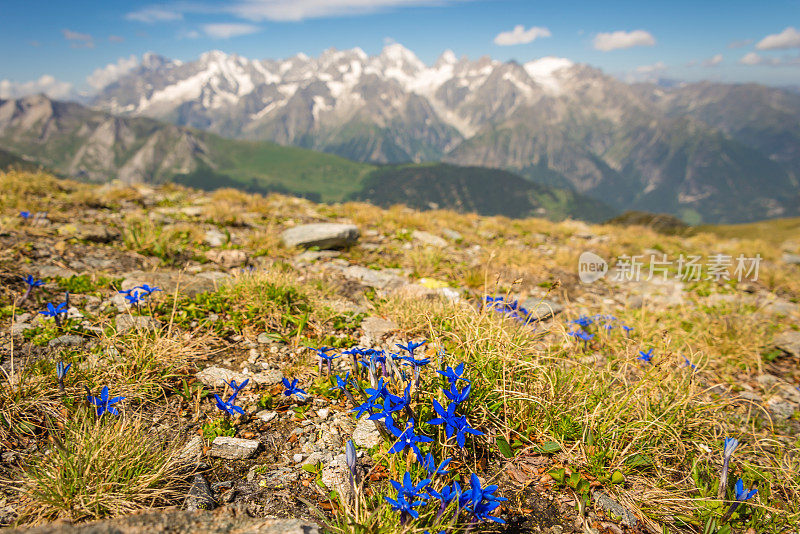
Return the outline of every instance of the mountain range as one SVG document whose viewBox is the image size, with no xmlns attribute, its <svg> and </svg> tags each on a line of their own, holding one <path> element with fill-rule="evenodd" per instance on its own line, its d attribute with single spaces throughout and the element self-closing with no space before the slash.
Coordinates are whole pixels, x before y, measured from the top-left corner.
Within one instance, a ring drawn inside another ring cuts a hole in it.
<svg viewBox="0 0 800 534">
<path fill-rule="evenodd" d="M 381 205 L 404 204 L 422 209 L 438 207 L 489 215 L 505 215 L 515 217 L 540 216 L 558 219 L 570 217 L 599 222 L 615 212 L 600 202 L 570 190 L 533 183 L 506 171 L 476 167 L 458 167 L 446 164 L 379 165 L 357 162 L 330 154 L 268 142 L 227 139 L 202 130 L 174 125 L 147 118 L 116 116 L 72 102 L 60 102 L 38 95 L 15 100 L 0 100 L 0 168 L 32 168 L 41 165 L 60 175 L 100 183 L 116 179 L 126 183 L 161 183 L 170 181 L 204 189 L 231 187 L 259 193 L 280 192 L 328 202 L 366 200 Z"/>
<path fill-rule="evenodd" d="M 759 85 L 677 84 L 671 87 L 625 83 L 592 67 L 551 56 L 527 62 L 458 58 L 448 50 L 430 67 L 396 42 L 371 58 L 361 50 L 327 50 L 315 59 L 302 54 L 283 60 L 253 60 L 216 51 L 205 53 L 197 60 L 184 63 L 147 53 L 139 66 L 99 91 L 91 104 L 118 115 L 151 117 L 233 138 L 272 141 L 336 154 L 356 161 L 390 163 L 438 161 L 508 170 L 538 183 L 566 188 L 596 198 L 619 211 L 631 209 L 672 213 L 689 222 L 737 222 L 800 214 L 798 187 L 800 171 L 800 94 Z"/>
</svg>

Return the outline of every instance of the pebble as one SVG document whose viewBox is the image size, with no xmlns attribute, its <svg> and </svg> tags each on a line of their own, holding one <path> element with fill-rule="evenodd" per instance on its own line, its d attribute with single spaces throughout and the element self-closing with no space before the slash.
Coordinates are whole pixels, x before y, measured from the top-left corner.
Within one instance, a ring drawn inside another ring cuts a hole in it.
<svg viewBox="0 0 800 534">
<path fill-rule="evenodd" d="M 211 452 L 211 456 L 227 459 L 244 459 L 252 457 L 256 452 L 259 446 L 259 442 L 255 440 L 244 439 L 225 436 L 217 436 L 212 443 Z"/>
</svg>

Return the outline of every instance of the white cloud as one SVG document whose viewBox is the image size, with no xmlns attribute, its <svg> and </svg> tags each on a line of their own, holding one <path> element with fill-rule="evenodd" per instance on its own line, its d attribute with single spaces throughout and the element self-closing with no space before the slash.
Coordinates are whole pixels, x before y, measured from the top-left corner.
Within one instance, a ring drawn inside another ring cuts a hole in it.
<svg viewBox="0 0 800 534">
<path fill-rule="evenodd" d="M 440 6 L 466 0 L 240 0 L 226 10 L 230 13 L 249 20 L 297 21 L 314 18 L 361 15 L 383 11 L 391 8 L 417 6 Z"/>
<path fill-rule="evenodd" d="M 800 31 L 799 31 L 793 27 L 786 27 L 781 33 L 768 35 L 756 44 L 755 48 L 759 50 L 782 49 L 793 48 L 800 47 Z"/>
<path fill-rule="evenodd" d="M 180 20 L 184 17 L 179 11 L 156 6 L 150 6 L 137 11 L 127 13 L 125 17 L 128 20 L 151 24 L 159 22 L 166 22 Z"/>
<path fill-rule="evenodd" d="M 516 25 L 512 30 L 499 33 L 494 39 L 495 45 L 505 46 L 523 44 L 529 43 L 540 37 L 550 37 L 551 33 L 548 28 L 534 26 L 526 30 L 523 25 Z"/>
<path fill-rule="evenodd" d="M 713 67 L 717 66 L 723 62 L 723 58 L 722 54 L 717 54 L 707 59 L 702 62 L 702 67 Z"/>
<path fill-rule="evenodd" d="M 644 30 L 636 30 L 629 32 L 621 31 L 617 31 L 609 33 L 599 33 L 594 39 L 593 44 L 595 49 L 603 51 L 609 51 L 617 49 L 624 49 L 639 46 L 653 46 L 656 42 L 655 38 L 648 32 Z"/>
<path fill-rule="evenodd" d="M 774 58 L 768 58 L 760 55 L 754 52 L 750 52 L 742 57 L 739 61 L 740 64 L 752 66 L 759 65 L 763 65 L 775 67 L 793 67 L 800 66 L 800 56 L 790 57 L 785 57 L 784 59 Z"/>
<path fill-rule="evenodd" d="M 91 35 L 77 32 L 67 29 L 63 29 L 62 33 L 65 39 L 71 42 L 71 46 L 74 48 L 94 48 L 94 43 Z"/>
<path fill-rule="evenodd" d="M 72 84 L 57 80 L 52 75 L 44 75 L 38 79 L 26 82 L 16 82 L 6 79 L 0 81 L 0 98 L 6 99 L 13 98 L 18 98 L 34 94 L 43 93 L 52 98 L 59 99 L 73 97 Z"/>
<path fill-rule="evenodd" d="M 96 69 L 92 74 L 87 77 L 88 84 L 98 91 L 119 79 L 139 65 L 139 60 L 134 54 L 126 58 L 119 58 L 117 62 L 109 64 L 104 67 Z"/>
<path fill-rule="evenodd" d="M 212 24 L 206 24 L 202 26 L 203 31 L 210 37 L 220 39 L 224 39 L 251 34 L 260 31 L 259 27 L 251 24 L 235 23 L 216 23 Z"/>
</svg>

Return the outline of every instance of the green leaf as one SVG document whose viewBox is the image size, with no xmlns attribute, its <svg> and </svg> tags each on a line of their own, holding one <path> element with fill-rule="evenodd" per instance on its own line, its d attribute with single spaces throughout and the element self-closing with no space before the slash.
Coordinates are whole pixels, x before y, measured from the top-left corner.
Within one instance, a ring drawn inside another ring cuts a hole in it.
<svg viewBox="0 0 800 534">
<path fill-rule="evenodd" d="M 536 452 L 546 454 L 552 454 L 560 451 L 561 447 L 559 443 L 553 441 L 549 441 L 544 443 L 536 449 Z"/>
<path fill-rule="evenodd" d="M 565 469 L 563 468 L 557 468 L 559 469 L 554 469 L 548 472 L 548 473 L 553 479 L 559 483 L 563 483 L 565 474 Z"/>
<path fill-rule="evenodd" d="M 308 463 L 310 464 L 305 464 L 301 466 L 302 469 L 310 473 L 316 473 L 318 470 L 318 464 L 312 464 Z"/>
<path fill-rule="evenodd" d="M 612 484 L 621 484 L 624 482 L 625 478 L 622 472 L 618 470 L 615 470 L 612 475 L 611 480 Z"/>
<path fill-rule="evenodd" d="M 506 439 L 502 437 L 497 437 L 497 444 L 500 452 L 504 457 L 509 458 L 513 458 L 515 455 Z"/>
</svg>

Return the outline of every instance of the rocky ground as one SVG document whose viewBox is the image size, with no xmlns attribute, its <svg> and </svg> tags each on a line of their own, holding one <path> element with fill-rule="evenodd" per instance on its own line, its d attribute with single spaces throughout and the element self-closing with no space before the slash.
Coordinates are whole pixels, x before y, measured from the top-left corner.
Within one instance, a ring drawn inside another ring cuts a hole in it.
<svg viewBox="0 0 800 534">
<path fill-rule="evenodd" d="M 508 499 L 498 511 L 507 524 L 477 527 L 508 532 L 655 532 L 699 530 L 720 519 L 728 505 L 715 496 L 723 436 L 736 435 L 742 443 L 736 474 L 760 485 L 756 504 L 741 507 L 730 525 L 736 532 L 786 532 L 798 517 L 798 465 L 800 322 L 797 243 L 721 241 L 710 235 L 672 238 L 643 228 L 591 227 L 579 222 L 517 221 L 396 208 L 386 211 L 363 205 L 326 206 L 286 197 L 251 197 L 228 190 L 209 195 L 177 188 L 88 187 L 34 175 L 3 175 L 9 186 L 0 198 L 0 352 L 4 377 L 0 427 L 1 524 L 22 527 L 56 521 L 28 532 L 282 532 L 351 531 L 345 441 L 356 443 L 365 496 L 377 518 L 383 488 L 401 475 L 374 423 L 353 417 L 347 398 L 334 392 L 307 346 L 360 347 L 395 350 L 395 344 L 428 339 L 432 359 L 441 347 L 474 369 L 476 394 L 504 405 L 501 417 L 487 408 L 474 418 L 485 435 L 453 458 L 465 477 L 474 472 Z M 91 490 L 70 488 L 55 498 L 35 489 L 67 467 L 51 461 L 85 404 L 87 387 L 95 396 L 104 384 L 120 396 L 118 422 L 93 427 L 99 436 L 114 425 L 154 442 L 166 455 L 160 494 L 131 495 L 125 506 L 76 504 L 69 498 Z M 613 281 L 614 270 L 598 282 L 583 285 L 577 275 L 577 257 L 588 249 L 608 258 L 639 254 L 715 253 L 764 256 L 758 280 L 685 282 L 670 276 Z M 485 294 L 517 299 L 531 313 L 527 325 L 480 308 Z M 227 396 L 231 380 L 250 382 L 236 400 L 246 413 L 224 418 L 212 395 Z M 615 316 L 614 330 L 586 329 L 588 340 L 576 338 L 575 318 L 598 314 Z M 120 292 L 146 284 L 160 288 L 147 302 L 131 307 Z M 41 310 L 64 301 L 69 290 L 67 328 L 59 329 Z M 305 400 L 283 395 L 283 378 L 296 379 L 309 394 Z M 57 393 L 56 362 L 72 362 L 63 397 Z M 503 384 L 481 367 L 482 360 L 502 362 Z M 27 274 L 44 281 L 22 302 Z M 590 408 L 603 383 L 620 387 Z M 333 373 L 351 370 L 348 358 L 334 360 Z M 663 432 L 673 442 L 653 443 L 647 435 Z M 658 356 L 649 363 L 637 357 L 650 347 Z"/>
</svg>

